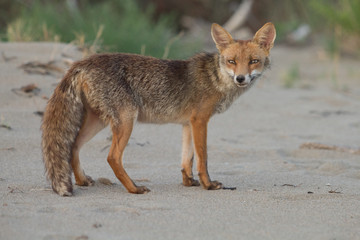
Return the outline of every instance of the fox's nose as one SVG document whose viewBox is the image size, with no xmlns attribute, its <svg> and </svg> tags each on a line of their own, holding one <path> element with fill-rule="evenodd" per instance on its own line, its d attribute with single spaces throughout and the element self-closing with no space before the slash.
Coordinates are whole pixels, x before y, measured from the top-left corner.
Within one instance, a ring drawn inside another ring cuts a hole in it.
<svg viewBox="0 0 360 240">
<path fill-rule="evenodd" d="M 245 76 L 243 75 L 239 75 L 236 77 L 236 81 L 239 83 L 240 83 L 244 82 L 245 78 Z"/>
</svg>

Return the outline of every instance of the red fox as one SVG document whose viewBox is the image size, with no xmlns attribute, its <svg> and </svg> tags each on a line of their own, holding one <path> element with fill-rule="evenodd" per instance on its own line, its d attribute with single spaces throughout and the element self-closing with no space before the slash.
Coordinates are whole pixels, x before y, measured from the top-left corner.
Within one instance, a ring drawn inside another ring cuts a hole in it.
<svg viewBox="0 0 360 240">
<path fill-rule="evenodd" d="M 130 193 L 142 194 L 150 190 L 144 186 L 137 186 L 128 175 L 123 166 L 123 154 L 136 121 L 144 123 L 177 123 L 183 125 L 182 170 L 183 186 L 199 186 L 211 190 L 224 188 L 221 182 L 210 180 L 207 168 L 207 123 L 214 114 L 224 112 L 244 92 L 251 87 L 254 83 L 270 65 L 269 55 L 276 36 L 276 31 L 273 23 L 267 23 L 258 30 L 252 40 L 234 40 L 230 34 L 218 24 L 212 24 L 211 34 L 219 52 L 211 54 L 205 53 L 198 54 L 187 60 L 164 60 L 146 56 L 120 53 L 110 54 L 97 54 L 73 64 L 55 90 L 47 105 L 42 122 L 42 151 L 47 177 L 51 182 L 53 190 L 61 196 L 71 196 L 73 192 L 71 172 L 74 172 L 76 184 L 82 186 L 94 185 L 94 181 L 84 173 L 80 165 L 79 154 L 81 147 L 108 124 L 113 132 L 112 141 L 107 160 L 119 180 Z M 192 170 L 194 151 L 197 162 L 197 169 L 200 181 L 194 179 Z"/>
</svg>

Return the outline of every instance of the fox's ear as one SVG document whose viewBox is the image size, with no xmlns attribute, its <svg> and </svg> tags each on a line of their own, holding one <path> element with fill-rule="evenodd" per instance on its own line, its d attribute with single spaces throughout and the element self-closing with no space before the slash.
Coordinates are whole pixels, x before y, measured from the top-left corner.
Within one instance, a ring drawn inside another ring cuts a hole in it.
<svg viewBox="0 0 360 240">
<path fill-rule="evenodd" d="M 253 39 L 253 41 L 260 45 L 263 48 L 267 51 L 269 52 L 271 48 L 272 48 L 276 37 L 276 32 L 275 27 L 271 22 L 267 22 L 262 28 L 257 31 Z"/>
<path fill-rule="evenodd" d="M 211 34 L 214 41 L 218 50 L 221 51 L 226 48 L 229 44 L 233 43 L 234 41 L 230 34 L 223 28 L 219 25 L 215 23 L 213 23 L 211 29 Z"/>
</svg>

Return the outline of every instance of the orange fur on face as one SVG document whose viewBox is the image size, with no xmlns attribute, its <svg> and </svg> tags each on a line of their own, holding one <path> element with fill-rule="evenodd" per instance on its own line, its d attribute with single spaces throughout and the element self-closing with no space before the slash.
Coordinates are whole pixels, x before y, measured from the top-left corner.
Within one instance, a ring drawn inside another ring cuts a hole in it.
<svg viewBox="0 0 360 240">
<path fill-rule="evenodd" d="M 251 74 L 252 70 L 256 70 L 259 72 L 263 72 L 265 66 L 266 60 L 269 54 L 257 44 L 252 41 L 238 41 L 231 44 L 225 49 L 221 53 L 221 61 L 223 65 L 226 69 L 228 73 L 232 73 L 234 75 L 242 75 Z M 252 63 L 250 62 L 257 59 L 258 63 Z"/>
<path fill-rule="evenodd" d="M 248 87 L 253 81 L 253 80 L 259 77 L 269 64 L 268 57 L 276 36 L 274 25 L 270 23 L 267 23 L 257 32 L 252 40 L 242 41 L 244 40 L 233 40 L 231 36 L 227 31 L 217 24 L 213 24 L 212 29 L 212 36 L 220 53 L 220 60 L 221 70 L 225 78 L 229 76 L 238 87 Z"/>
</svg>

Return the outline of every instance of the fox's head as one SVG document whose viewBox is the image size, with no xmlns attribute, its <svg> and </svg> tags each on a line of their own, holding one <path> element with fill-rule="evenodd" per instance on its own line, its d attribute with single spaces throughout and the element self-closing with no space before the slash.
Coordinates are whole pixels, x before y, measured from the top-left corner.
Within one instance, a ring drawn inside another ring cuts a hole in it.
<svg viewBox="0 0 360 240">
<path fill-rule="evenodd" d="M 271 23 L 267 23 L 260 29 L 256 33 L 252 40 L 234 40 L 226 30 L 219 25 L 214 23 L 212 26 L 211 31 L 212 37 L 220 54 L 220 66 L 222 74 L 230 77 L 238 87 L 246 87 L 262 74 L 264 70 L 268 67 L 270 63 L 269 58 L 270 50 L 273 46 L 274 41 L 276 37 L 276 31 L 274 25 Z"/>
</svg>

